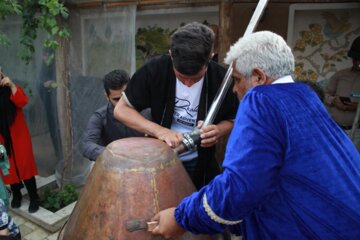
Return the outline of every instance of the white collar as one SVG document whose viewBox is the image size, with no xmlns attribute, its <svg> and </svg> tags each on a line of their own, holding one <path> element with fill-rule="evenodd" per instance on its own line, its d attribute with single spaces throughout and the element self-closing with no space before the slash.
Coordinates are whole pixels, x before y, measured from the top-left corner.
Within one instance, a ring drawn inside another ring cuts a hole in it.
<svg viewBox="0 0 360 240">
<path fill-rule="evenodd" d="M 282 77 L 272 82 L 271 84 L 275 84 L 288 83 L 294 83 L 294 81 L 290 75 L 288 75 L 283 77 Z"/>
<path fill-rule="evenodd" d="M 182 81 L 177 78 L 176 77 L 177 84 L 179 84 L 184 87 L 189 88 L 194 88 L 198 87 L 202 88 L 202 87 L 204 80 L 204 75 L 200 80 L 196 82 L 189 87 L 182 82 Z"/>
</svg>

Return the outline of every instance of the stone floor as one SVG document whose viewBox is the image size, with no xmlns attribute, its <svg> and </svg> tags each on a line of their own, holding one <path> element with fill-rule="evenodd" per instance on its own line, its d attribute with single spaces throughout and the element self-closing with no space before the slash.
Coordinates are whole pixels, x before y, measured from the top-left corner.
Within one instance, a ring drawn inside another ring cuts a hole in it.
<svg viewBox="0 0 360 240">
<path fill-rule="evenodd" d="M 9 210 L 9 215 L 11 215 L 14 220 L 19 226 L 22 237 L 23 240 L 57 240 L 60 230 L 56 232 L 51 232 L 46 229 L 52 229 L 55 231 L 60 228 L 64 224 L 56 221 L 57 228 L 47 226 L 53 221 L 43 216 L 47 213 L 40 214 L 40 216 L 44 221 L 34 221 L 35 217 L 32 213 L 30 217 L 26 213 L 24 216 L 24 211 L 27 212 L 28 205 L 27 200 L 23 197 L 23 203 L 21 208 L 16 210 L 12 209 Z M 46 178 L 38 177 L 37 178 L 38 187 L 45 185 L 55 177 L 51 176 Z M 72 213 L 71 212 L 74 206 L 69 206 L 63 211 L 61 212 L 67 216 Z M 214 240 L 221 240 L 226 239 L 219 235 L 217 237 L 213 237 Z M 241 240 L 241 237 L 231 236 L 230 240 Z M 65 214 L 66 211 L 69 211 L 69 214 Z M 37 211 L 40 212 L 41 208 Z M 71 204 L 75 206 L 75 203 Z M 45 221 L 47 224 L 44 224 Z"/>
<path fill-rule="evenodd" d="M 19 225 L 21 234 L 22 236 L 22 240 L 57 240 L 60 231 L 56 232 L 57 233 L 52 233 L 44 229 L 28 220 L 13 212 L 9 213 L 13 218 L 15 222 Z M 231 240 L 240 240 L 243 238 L 239 237 L 233 236 L 232 235 Z M 219 236 L 218 238 L 213 238 L 219 240 L 223 239 L 223 238 Z"/>
<path fill-rule="evenodd" d="M 8 212 L 9 214 L 19 226 L 22 237 L 23 240 L 57 240 L 59 230 L 63 225 L 66 220 L 71 213 L 75 204 L 74 203 L 62 209 L 55 213 L 53 213 L 41 207 L 39 209 L 36 213 L 30 214 L 28 212 L 28 207 L 29 203 L 26 191 L 24 187 L 21 191 L 23 195 L 22 205 L 19 209 L 14 209 L 10 208 Z M 44 187 L 52 185 L 56 185 L 55 175 L 50 175 L 52 176 L 44 177 L 36 176 L 38 191 Z"/>
<path fill-rule="evenodd" d="M 8 213 L 13 217 L 14 221 L 19 225 L 21 234 L 23 240 L 57 240 L 57 239 L 59 232 L 53 233 L 50 232 L 44 229 L 28 220 L 13 212 Z"/>
</svg>

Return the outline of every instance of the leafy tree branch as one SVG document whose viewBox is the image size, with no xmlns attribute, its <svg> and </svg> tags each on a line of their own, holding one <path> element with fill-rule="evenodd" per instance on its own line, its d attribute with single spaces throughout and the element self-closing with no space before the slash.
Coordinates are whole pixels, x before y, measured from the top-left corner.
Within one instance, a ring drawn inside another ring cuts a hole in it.
<svg viewBox="0 0 360 240">
<path fill-rule="evenodd" d="M 43 41 L 43 46 L 48 49 L 50 53 L 46 61 L 49 64 L 54 58 L 54 51 L 59 47 L 58 38 L 69 38 L 70 34 L 69 27 L 64 23 L 69 14 L 68 10 L 61 1 L 57 0 L 0 0 L 0 17 L 4 20 L 7 16 L 14 15 L 18 15 L 22 17 L 23 22 L 21 32 L 20 42 L 22 46 L 18 53 L 19 57 L 27 64 L 32 60 L 33 53 L 35 52 L 35 48 L 33 44 L 34 41 L 37 37 L 37 29 L 43 29 L 49 36 Z M 0 31 L 0 45 L 7 45 L 11 43 L 6 34 Z"/>
</svg>

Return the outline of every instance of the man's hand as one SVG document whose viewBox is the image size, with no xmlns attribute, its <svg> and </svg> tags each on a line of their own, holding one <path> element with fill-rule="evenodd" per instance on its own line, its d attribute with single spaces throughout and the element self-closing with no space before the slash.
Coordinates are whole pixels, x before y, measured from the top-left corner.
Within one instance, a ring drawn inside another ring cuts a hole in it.
<svg viewBox="0 0 360 240">
<path fill-rule="evenodd" d="M 167 143 L 170 147 L 174 148 L 180 144 L 182 140 L 182 134 L 168 129 L 166 128 L 162 128 L 161 131 L 158 132 L 155 137 L 159 138 L 158 139 L 163 141 Z"/>
<path fill-rule="evenodd" d="M 339 96 L 335 96 L 332 102 L 335 107 L 343 111 L 356 111 L 357 107 L 357 103 L 353 102 L 348 102 L 344 103 L 341 101 Z"/>
<path fill-rule="evenodd" d="M 175 209 L 176 208 L 169 208 L 159 212 L 159 213 L 150 220 L 154 221 L 158 221 L 158 225 L 152 232 L 153 235 L 159 235 L 167 239 L 174 237 L 176 237 L 181 235 L 186 231 L 178 225 L 175 219 L 174 213 Z"/>
<path fill-rule="evenodd" d="M 199 121 L 198 124 L 198 128 L 200 129 L 201 147 L 210 147 L 216 144 L 220 135 L 220 131 L 217 125 L 209 125 L 205 127 L 202 130 L 201 128 L 203 124 L 203 121 Z"/>
<path fill-rule="evenodd" d="M 4 228 L 6 229 L 0 230 L 0 236 L 9 236 L 9 232 L 8 228 Z"/>
<path fill-rule="evenodd" d="M 356 102 L 345 102 L 344 104 L 346 107 L 346 111 L 356 111 L 357 109 L 358 103 Z"/>
</svg>

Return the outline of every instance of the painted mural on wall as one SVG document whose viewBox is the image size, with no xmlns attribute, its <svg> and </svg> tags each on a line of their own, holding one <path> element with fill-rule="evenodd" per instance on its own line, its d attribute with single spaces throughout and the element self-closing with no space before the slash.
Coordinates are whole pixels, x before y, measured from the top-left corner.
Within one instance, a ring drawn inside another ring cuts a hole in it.
<svg viewBox="0 0 360 240">
<path fill-rule="evenodd" d="M 293 39 L 290 45 L 293 49 L 296 61 L 295 72 L 295 78 L 298 80 L 308 80 L 320 82 L 322 85 L 326 85 L 327 82 L 332 75 L 339 70 L 353 66 L 351 60 L 347 55 L 347 52 L 350 47 L 353 40 L 360 35 L 360 8 L 356 9 L 315 10 L 311 9 L 295 12 L 293 26 Z"/>
<path fill-rule="evenodd" d="M 154 56 L 168 53 L 170 46 L 170 40 L 172 33 L 176 31 L 177 28 L 193 21 L 201 22 L 209 26 L 214 25 L 218 25 L 218 7 L 203 7 L 199 8 L 193 7 L 195 8 L 161 9 L 163 10 L 148 10 L 138 13 L 136 19 L 136 34 L 135 38 L 136 44 L 136 69 L 140 68 L 143 64 Z"/>
<path fill-rule="evenodd" d="M 177 30 L 177 28 L 171 29 L 171 30 L 167 28 L 165 29 L 156 25 L 151 26 L 143 27 L 138 28 L 135 39 L 136 43 L 136 68 L 139 68 L 150 59 L 155 56 L 163 54 L 167 54 L 170 48 L 171 35 Z M 218 26 L 214 24 L 211 24 L 205 20 L 202 23 L 208 26 Z M 183 22 L 179 26 L 179 27 L 187 24 Z"/>
<path fill-rule="evenodd" d="M 136 39 L 136 67 L 137 69 L 143 65 L 147 61 L 152 57 L 158 55 L 167 53 L 169 49 L 170 45 L 170 37 L 174 30 L 164 29 L 155 25 L 154 26 L 150 26 L 138 28 L 135 39 Z"/>
</svg>

